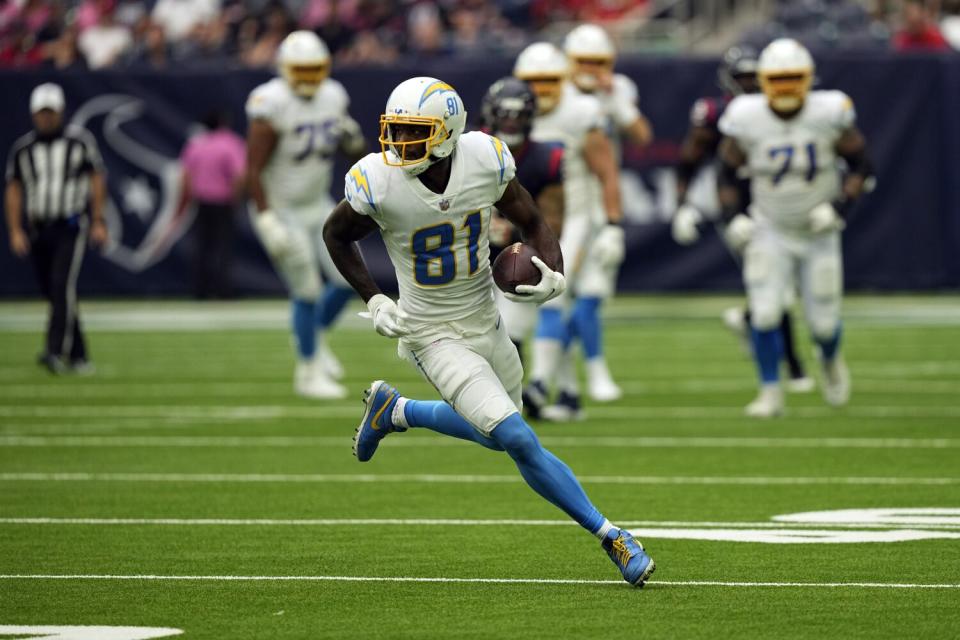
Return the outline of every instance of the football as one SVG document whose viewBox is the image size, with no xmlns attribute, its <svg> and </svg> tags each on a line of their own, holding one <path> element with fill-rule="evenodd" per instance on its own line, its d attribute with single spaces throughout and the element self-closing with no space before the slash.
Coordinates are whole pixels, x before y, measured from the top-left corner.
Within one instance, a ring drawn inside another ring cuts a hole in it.
<svg viewBox="0 0 960 640">
<path fill-rule="evenodd" d="M 502 250 L 493 263 L 493 277 L 496 284 L 501 291 L 515 293 L 517 285 L 535 285 L 541 280 L 541 271 L 532 263 L 532 258 L 539 255 L 534 249 L 520 242 L 516 242 Z"/>
</svg>

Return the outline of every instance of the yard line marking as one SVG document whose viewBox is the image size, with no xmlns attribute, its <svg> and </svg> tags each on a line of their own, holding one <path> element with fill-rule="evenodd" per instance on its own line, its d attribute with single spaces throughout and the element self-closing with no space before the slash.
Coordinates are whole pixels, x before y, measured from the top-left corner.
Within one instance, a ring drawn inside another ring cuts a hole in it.
<svg viewBox="0 0 960 640">
<path fill-rule="evenodd" d="M 80 383 L 74 384 L 51 383 L 37 384 L 7 384 L 0 387 L 0 398 L 20 399 L 24 398 L 47 399 L 73 398 L 78 399 L 129 397 L 133 395 L 139 398 L 195 397 L 198 392 L 198 384 L 182 383 L 156 383 L 130 382 L 124 379 L 113 380 L 100 380 L 95 384 Z M 617 382 L 628 393 L 642 395 L 694 395 L 708 393 L 744 392 L 756 390 L 756 383 L 748 379 L 739 380 L 726 378 L 666 381 L 654 381 L 639 379 L 622 379 Z M 925 381 L 865 380 L 857 377 L 857 391 L 893 395 L 939 395 L 960 392 L 960 381 Z M 289 384 L 285 382 L 264 381 L 260 382 L 219 380 L 215 382 L 202 382 L 202 391 L 206 394 L 219 397 L 248 397 L 253 393 L 287 397 L 291 394 Z M 408 382 L 420 379 L 413 376 L 406 376 L 401 379 Z M 400 379 L 397 375 L 390 375 L 391 380 Z"/>
<path fill-rule="evenodd" d="M 945 449 L 960 448 L 960 439 L 940 438 L 873 438 L 709 437 L 666 437 L 648 436 L 628 437 L 544 436 L 539 439 L 544 445 L 556 447 L 599 448 L 751 448 L 900 449 Z M 38 436 L 18 434 L 14 435 L 0 435 L 0 447 L 72 447 L 189 448 L 303 448 L 307 447 L 330 448 L 342 448 L 349 445 L 350 436 L 148 436 Z M 427 447 L 472 446 L 469 442 L 437 436 L 405 436 L 387 441 L 381 446 L 396 447 Z"/>
<path fill-rule="evenodd" d="M 491 483 L 495 484 L 524 482 L 520 475 L 400 474 L 310 474 L 150 473 L 30 472 L 0 472 L 0 481 L 133 482 L 228 483 L 416 483 L 439 484 Z M 946 486 L 960 484 L 960 478 L 941 477 L 752 477 L 716 476 L 712 477 L 690 476 L 591 476 L 579 476 L 580 482 L 593 484 L 656 485 L 745 485 L 749 486 L 816 485 L 911 486 Z"/>
<path fill-rule="evenodd" d="M 318 527 L 360 526 L 443 527 L 521 526 L 526 527 L 579 526 L 573 520 L 417 518 L 412 519 L 382 518 L 301 519 L 231 519 L 191 518 L 66 518 L 44 517 L 0 517 L 0 525 L 111 526 L 195 526 Z M 808 529 L 828 529 L 938 530 L 949 531 L 960 530 L 960 524 L 934 524 L 914 523 L 910 524 L 853 522 L 792 522 L 788 521 L 766 522 L 720 522 L 628 520 L 619 522 L 619 526 L 626 528 L 646 527 L 741 529 L 793 529 L 801 531 Z"/>
<path fill-rule="evenodd" d="M 333 418 L 355 418 L 361 413 L 354 403 L 310 406 L 264 405 L 237 406 L 233 405 L 195 405 L 191 406 L 139 405 L 41 406 L 19 405 L 0 406 L 0 417 L 67 418 L 84 418 L 101 419 L 105 417 L 146 418 L 169 418 L 207 420 L 238 420 L 296 418 L 319 420 Z M 934 419 L 960 417 L 960 406 L 893 406 L 855 406 L 838 409 L 827 407 L 802 407 L 788 408 L 786 418 L 819 419 L 830 417 Z M 728 406 L 597 406 L 588 410 L 591 417 L 625 419 L 687 418 L 744 419 L 742 407 Z"/>
<path fill-rule="evenodd" d="M 296 576 L 184 575 L 158 575 L 152 574 L 132 575 L 90 574 L 0 574 L 1 580 L 121 580 L 144 581 L 202 581 L 225 582 L 378 582 L 425 583 L 498 584 L 570 585 L 614 585 L 629 588 L 623 580 L 524 578 L 471 578 L 449 577 L 377 576 L 302 575 Z M 877 588 L 900 589 L 959 589 L 960 584 L 900 583 L 866 582 L 766 582 L 687 580 L 654 580 L 647 582 L 647 586 L 683 586 L 761 588 Z"/>
</svg>

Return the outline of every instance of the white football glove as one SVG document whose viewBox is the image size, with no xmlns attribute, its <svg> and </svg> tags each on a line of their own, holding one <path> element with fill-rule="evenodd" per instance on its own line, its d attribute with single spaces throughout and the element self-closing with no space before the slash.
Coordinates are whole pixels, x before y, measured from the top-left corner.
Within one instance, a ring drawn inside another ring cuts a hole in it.
<svg viewBox="0 0 960 640">
<path fill-rule="evenodd" d="M 376 294 L 367 303 L 369 313 L 376 331 L 383 336 L 390 338 L 397 338 L 408 335 L 409 331 L 405 325 L 405 321 L 408 317 L 406 313 L 402 311 L 392 299 L 383 294 Z"/>
<path fill-rule="evenodd" d="M 703 219 L 699 211 L 694 207 L 688 204 L 683 204 L 678 208 L 673 217 L 671 227 L 671 233 L 675 242 L 683 246 L 689 246 L 696 242 L 700 237 L 700 233 L 697 226 Z"/>
<path fill-rule="evenodd" d="M 752 239 L 755 228 L 755 223 L 753 219 L 744 213 L 736 214 L 724 230 L 724 237 L 731 248 L 738 252 L 742 252 Z"/>
<path fill-rule="evenodd" d="M 345 116 L 339 120 L 338 128 L 338 132 L 340 140 L 339 147 L 347 155 L 354 156 L 362 154 L 366 149 L 366 142 L 359 124 L 349 116 Z"/>
<path fill-rule="evenodd" d="M 535 256 L 531 258 L 533 264 L 541 271 L 541 280 L 535 285 L 517 285 L 516 289 L 517 293 L 503 292 L 504 297 L 514 302 L 533 303 L 540 304 L 560 295 L 564 292 L 566 285 L 564 275 L 551 269 L 539 258 Z"/>
<path fill-rule="evenodd" d="M 619 265 L 623 261 L 625 254 L 625 246 L 624 231 L 619 225 L 613 224 L 607 224 L 594 237 L 592 250 L 596 252 L 598 260 L 603 267 L 614 267 Z"/>
<path fill-rule="evenodd" d="M 291 246 L 291 238 L 287 229 L 274 212 L 268 209 L 261 212 L 254 217 L 254 225 L 257 235 L 267 251 L 272 256 L 278 256 L 287 252 Z"/>
<path fill-rule="evenodd" d="M 810 227 L 810 231 L 815 234 L 825 233 L 835 231 L 842 231 L 845 227 L 845 222 L 839 215 L 831 203 L 822 203 L 811 210 L 808 215 Z"/>
</svg>

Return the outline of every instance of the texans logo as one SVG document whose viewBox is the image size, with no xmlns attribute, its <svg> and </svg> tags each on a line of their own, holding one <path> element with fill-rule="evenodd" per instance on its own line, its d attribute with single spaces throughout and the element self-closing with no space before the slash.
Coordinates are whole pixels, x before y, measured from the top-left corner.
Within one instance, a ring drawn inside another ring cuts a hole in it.
<svg viewBox="0 0 960 640">
<path fill-rule="evenodd" d="M 166 258 L 173 246 L 191 226 L 193 212 L 176 220 L 176 208 L 180 194 L 180 171 L 178 156 L 190 125 L 189 121 L 183 121 L 182 130 L 173 134 L 157 135 L 158 130 L 169 129 L 169 122 L 147 122 L 145 101 L 132 96 L 121 94 L 107 94 L 90 99 L 79 107 L 71 119 L 72 123 L 89 129 L 98 140 L 107 170 L 109 195 L 104 212 L 112 243 L 103 254 L 107 259 L 131 272 L 142 272 Z M 146 144 L 147 139 L 165 147 L 161 149 Z"/>
</svg>

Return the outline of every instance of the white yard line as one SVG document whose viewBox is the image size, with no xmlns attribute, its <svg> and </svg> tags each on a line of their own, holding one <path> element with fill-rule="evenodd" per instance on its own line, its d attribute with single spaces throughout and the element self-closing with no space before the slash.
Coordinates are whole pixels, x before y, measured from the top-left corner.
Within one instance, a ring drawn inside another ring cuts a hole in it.
<svg viewBox="0 0 960 640">
<path fill-rule="evenodd" d="M 117 417 L 130 418 L 165 418 L 215 420 L 222 421 L 290 418 L 317 419 L 359 418 L 361 411 L 360 403 L 306 406 L 268 405 L 192 405 L 188 406 L 142 405 L 41 406 L 19 405 L 0 406 L 0 417 L 15 418 L 86 418 L 96 419 Z M 827 407 L 787 407 L 788 418 L 819 419 L 830 417 L 935 419 L 960 417 L 960 406 L 902 405 L 885 406 L 855 406 L 838 409 Z M 587 411 L 592 418 L 627 419 L 690 418 L 743 418 L 742 407 L 720 406 L 590 406 Z"/>
<path fill-rule="evenodd" d="M 370 582 L 425 583 L 498 584 L 562 585 L 612 585 L 628 587 L 622 580 L 556 579 L 528 578 L 468 578 L 446 577 L 382 576 L 331 576 L 321 575 L 265 576 L 169 575 L 54 574 L 53 574 L 0 574 L 0 580 L 96 580 L 119 581 L 181 581 L 204 582 Z M 690 580 L 653 580 L 646 584 L 654 586 L 735 587 L 744 588 L 856 588 L 889 589 L 959 589 L 960 584 L 900 583 L 866 582 L 753 582 Z"/>
<path fill-rule="evenodd" d="M 763 437 L 650 437 L 568 436 L 544 436 L 539 439 L 546 446 L 564 448 L 649 448 L 824 449 L 949 449 L 960 448 L 960 439 L 942 438 L 785 438 Z M 351 436 L 137 436 L 62 436 L 0 435 L 0 447 L 54 448 L 58 447 L 187 448 L 342 448 L 349 445 Z M 428 447 L 472 446 L 470 442 L 438 436 L 404 436 L 387 440 L 382 446 L 419 448 Z"/>
<path fill-rule="evenodd" d="M 89 518 L 14 517 L 0 519 L 0 525 L 107 526 L 196 526 L 201 527 L 218 526 L 285 527 L 396 526 L 401 527 L 455 527 L 514 526 L 531 527 L 578 526 L 576 522 L 569 520 L 473 519 L 418 518 L 412 519 L 384 518 L 296 519 L 130 518 Z M 918 529 L 952 531 L 960 529 L 960 524 L 914 524 L 763 522 L 665 521 L 633 520 L 629 521 L 617 521 L 619 526 L 632 528 L 641 527 L 754 529 L 794 529 L 798 530 L 813 529 L 836 530 L 855 529 L 912 530 Z"/>
<path fill-rule="evenodd" d="M 219 473 L 108 473 L 65 472 L 59 473 L 29 472 L 0 473 L 0 481 L 109 482 L 234 483 L 415 483 L 438 484 L 490 484 L 520 483 L 524 480 L 518 475 L 403 474 L 241 474 Z M 581 482 L 589 484 L 660 485 L 731 485 L 764 486 L 827 485 L 890 486 L 950 486 L 960 484 L 960 478 L 948 477 L 784 477 L 684 476 L 594 476 L 586 475 L 579 478 Z"/>
</svg>

